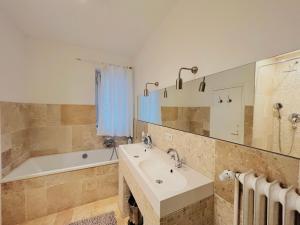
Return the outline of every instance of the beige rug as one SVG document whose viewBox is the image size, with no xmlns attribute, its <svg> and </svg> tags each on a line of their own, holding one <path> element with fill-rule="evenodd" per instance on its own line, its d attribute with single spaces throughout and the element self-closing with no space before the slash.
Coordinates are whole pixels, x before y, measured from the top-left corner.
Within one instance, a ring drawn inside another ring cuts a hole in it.
<svg viewBox="0 0 300 225">
<path fill-rule="evenodd" d="M 71 223 L 68 225 L 117 225 L 117 223 L 114 212 L 110 212 L 110 213 L 103 214 L 98 216 L 86 219 L 81 220 L 76 222 Z"/>
</svg>

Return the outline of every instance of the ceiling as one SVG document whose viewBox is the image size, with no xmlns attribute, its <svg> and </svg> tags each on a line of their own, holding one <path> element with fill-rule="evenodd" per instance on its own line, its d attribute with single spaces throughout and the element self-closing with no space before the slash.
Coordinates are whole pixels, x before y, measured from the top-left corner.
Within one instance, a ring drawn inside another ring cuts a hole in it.
<svg viewBox="0 0 300 225">
<path fill-rule="evenodd" d="M 37 38 L 48 39 L 66 42 L 84 47 L 93 48 L 98 48 L 113 53 L 131 57 L 138 51 L 151 33 L 161 22 L 178 0 L 0 0 L 0 10 L 4 12 L 9 18 L 13 20 L 17 27 L 23 31 L 25 35 Z"/>
</svg>

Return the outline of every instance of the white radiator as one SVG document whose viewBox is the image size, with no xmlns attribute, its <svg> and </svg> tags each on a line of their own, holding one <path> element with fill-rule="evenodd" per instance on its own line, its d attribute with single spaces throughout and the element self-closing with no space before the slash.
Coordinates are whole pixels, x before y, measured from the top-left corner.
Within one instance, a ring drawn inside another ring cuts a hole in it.
<svg viewBox="0 0 300 225">
<path fill-rule="evenodd" d="M 279 209 L 282 209 L 282 222 L 279 224 L 286 225 L 295 225 L 295 212 L 300 212 L 300 196 L 298 195 L 293 187 L 285 188 L 280 187 L 279 181 L 267 182 L 266 177 L 262 176 L 257 177 L 253 172 L 246 172 L 248 173 L 236 174 L 237 179 L 243 184 L 243 202 L 242 206 L 243 210 L 243 225 L 265 225 L 265 221 L 267 225 L 278 225 Z M 280 203 L 282 207 L 279 207 L 279 203 Z"/>
</svg>

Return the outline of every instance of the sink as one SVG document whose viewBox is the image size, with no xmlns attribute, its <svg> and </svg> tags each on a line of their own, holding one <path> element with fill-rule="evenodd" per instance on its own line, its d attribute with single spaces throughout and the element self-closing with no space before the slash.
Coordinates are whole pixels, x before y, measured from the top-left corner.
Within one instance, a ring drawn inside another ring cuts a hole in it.
<svg viewBox="0 0 300 225">
<path fill-rule="evenodd" d="M 125 164 L 152 206 L 157 215 L 161 218 L 171 213 L 179 210 L 191 204 L 195 203 L 213 195 L 213 181 L 205 176 L 184 164 L 181 168 L 175 168 L 175 162 L 167 153 L 155 147 L 147 150 L 141 142 L 136 144 L 122 145 L 119 148 L 120 163 Z M 126 179 L 126 174 L 123 175 Z"/>
<path fill-rule="evenodd" d="M 182 190 L 187 185 L 187 181 L 185 177 L 183 176 L 171 166 L 167 164 L 163 161 L 162 160 L 158 160 L 148 159 L 149 160 L 144 160 L 139 163 L 139 166 L 144 173 L 151 184 L 152 185 L 156 188 L 158 188 L 165 192 L 176 191 Z"/>
</svg>

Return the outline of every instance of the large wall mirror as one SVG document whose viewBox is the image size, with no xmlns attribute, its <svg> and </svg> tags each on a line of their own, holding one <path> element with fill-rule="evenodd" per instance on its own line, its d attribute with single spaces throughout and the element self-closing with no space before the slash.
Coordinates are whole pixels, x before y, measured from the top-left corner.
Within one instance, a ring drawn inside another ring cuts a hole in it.
<svg viewBox="0 0 300 225">
<path fill-rule="evenodd" d="M 177 90 L 175 85 L 158 90 L 151 91 L 148 96 L 138 96 L 138 119 L 144 121 L 192 133 L 215 138 L 262 149 L 300 158 L 300 51 L 297 51 L 242 66 L 218 73 L 206 76 L 205 81 L 206 85 L 203 93 L 198 90 L 203 77 L 183 83 L 183 90 Z"/>
</svg>

